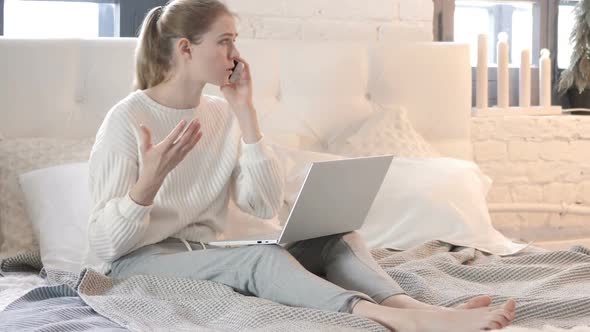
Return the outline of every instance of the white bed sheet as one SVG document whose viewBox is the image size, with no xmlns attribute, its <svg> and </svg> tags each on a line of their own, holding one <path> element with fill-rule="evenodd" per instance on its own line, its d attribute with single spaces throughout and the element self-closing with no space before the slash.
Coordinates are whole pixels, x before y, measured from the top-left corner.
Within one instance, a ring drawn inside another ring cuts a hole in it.
<svg viewBox="0 0 590 332">
<path fill-rule="evenodd" d="M 36 274 L 28 273 L 9 273 L 3 277 L 0 276 L 0 311 L 2 311 L 11 303 L 31 290 L 38 287 L 47 286 L 47 281 Z"/>
</svg>

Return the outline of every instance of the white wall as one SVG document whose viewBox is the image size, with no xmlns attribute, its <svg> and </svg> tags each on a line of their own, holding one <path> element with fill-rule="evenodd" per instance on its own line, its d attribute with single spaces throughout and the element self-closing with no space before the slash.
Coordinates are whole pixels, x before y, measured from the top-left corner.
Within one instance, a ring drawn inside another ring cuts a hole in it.
<svg viewBox="0 0 590 332">
<path fill-rule="evenodd" d="M 473 118 L 472 135 L 475 159 L 485 173 L 493 178 L 494 183 L 488 198 L 489 203 L 511 203 L 582 204 L 590 207 L 590 116 L 560 116 L 538 117 L 516 116 L 503 118 Z M 590 229 L 587 221 L 589 216 L 564 215 L 543 213 L 507 214 L 492 214 L 495 225 L 506 234 L 514 237 L 532 240 L 564 239 L 582 237 L 590 237 Z"/>
<path fill-rule="evenodd" d="M 580 203 L 590 205 L 590 117 L 512 117 L 504 119 L 489 119 L 474 118 L 472 128 L 475 158 L 477 162 L 495 182 L 487 200 L 493 203 Z M 432 41 L 433 0 L 225 0 L 229 7 L 240 16 L 239 33 L 246 38 L 304 40 L 366 40 L 387 42 L 406 41 Z M 508 236 L 529 240 L 563 239 L 590 236 L 590 227 L 586 227 L 585 217 L 575 216 L 560 216 L 556 214 L 492 214 L 494 224 Z"/>
<path fill-rule="evenodd" d="M 390 41 L 410 40 L 425 41 L 432 40 L 432 28 L 433 6 L 432 0 L 226 0 L 225 2 L 239 17 L 238 28 L 240 35 L 247 38 L 262 39 L 301 40 L 357 40 Z"/>
</svg>

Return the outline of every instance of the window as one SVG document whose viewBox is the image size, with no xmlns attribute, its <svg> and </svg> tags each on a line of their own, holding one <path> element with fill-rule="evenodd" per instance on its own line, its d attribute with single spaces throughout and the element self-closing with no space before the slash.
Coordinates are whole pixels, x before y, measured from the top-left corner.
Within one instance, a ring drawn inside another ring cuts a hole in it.
<svg viewBox="0 0 590 332">
<path fill-rule="evenodd" d="M 488 59 L 493 63 L 497 63 L 495 48 L 499 32 L 508 32 L 510 49 L 510 62 L 515 65 L 519 65 L 521 59 L 520 54 L 523 49 L 527 48 L 532 50 L 532 54 L 538 54 L 539 50 L 533 50 L 533 29 L 534 11 L 533 6 L 537 5 L 535 1 L 523 2 L 511 2 L 456 0 L 455 4 L 454 25 L 455 29 L 454 36 L 454 41 L 468 43 L 476 47 L 471 47 L 471 62 L 474 67 L 477 61 L 477 42 L 479 34 L 484 33 L 488 35 L 489 47 Z"/>
<path fill-rule="evenodd" d="M 89 1 L 53 1 L 47 0 L 43 1 L 21 0 L 4 0 L 4 25 L 3 32 L 5 36 L 23 38 L 94 38 L 102 36 L 107 37 L 115 36 L 114 18 L 115 3 L 101 3 Z"/>
<path fill-rule="evenodd" d="M 490 82 L 489 105 L 494 105 L 496 101 L 495 90 L 496 74 L 495 70 L 497 37 L 499 32 L 507 32 L 509 37 L 511 71 L 510 76 L 511 97 L 510 104 L 515 106 L 518 102 L 518 69 L 520 62 L 522 49 L 530 49 L 532 57 L 532 105 L 538 104 L 538 62 L 541 49 L 548 48 L 552 55 L 553 73 L 552 82 L 556 83 L 560 70 L 568 67 L 571 50 L 569 39 L 574 22 L 573 9 L 580 0 L 433 0 L 435 12 L 434 20 L 435 34 L 437 40 L 463 42 L 471 44 L 471 62 L 474 67 L 477 61 L 477 36 L 482 33 L 486 33 L 488 37 L 488 57 L 490 65 L 489 78 Z M 556 103 L 559 99 L 554 90 L 553 99 Z"/>
</svg>

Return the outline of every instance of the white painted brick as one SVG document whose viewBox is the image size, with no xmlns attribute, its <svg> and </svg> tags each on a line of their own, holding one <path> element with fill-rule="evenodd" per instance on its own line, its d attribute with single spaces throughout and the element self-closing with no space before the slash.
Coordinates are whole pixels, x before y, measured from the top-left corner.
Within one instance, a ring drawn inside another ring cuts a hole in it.
<svg viewBox="0 0 590 332">
<path fill-rule="evenodd" d="M 565 182 L 572 182 L 564 180 L 569 176 L 570 176 L 571 168 L 568 167 L 568 163 L 563 162 L 543 161 L 538 162 L 528 163 L 527 165 L 529 173 L 529 177 L 532 182 L 537 183 L 544 183 L 562 182 L 562 180 Z"/>
<path fill-rule="evenodd" d="M 590 141 L 584 140 L 578 140 L 570 142 L 570 147 L 567 155 L 565 159 L 566 160 L 577 162 L 590 162 Z"/>
<path fill-rule="evenodd" d="M 569 183 L 554 183 L 543 186 L 543 197 L 545 202 L 550 203 L 558 203 L 556 204 L 566 203 L 570 204 L 575 203 L 577 195 L 577 186 L 573 184 Z"/>
<path fill-rule="evenodd" d="M 501 138 L 507 139 L 516 138 L 540 138 L 540 132 L 536 117 L 531 118 L 531 117 L 513 117 L 508 118 L 500 118 L 497 123 L 497 135 Z"/>
<path fill-rule="evenodd" d="M 510 193 L 509 187 L 505 185 L 492 185 L 486 197 L 487 202 L 492 203 L 507 203 L 512 201 L 512 197 Z"/>
<path fill-rule="evenodd" d="M 400 19 L 404 21 L 404 20 L 415 21 L 432 21 L 434 12 L 432 0 L 400 0 L 399 5 Z"/>
<path fill-rule="evenodd" d="M 525 138 L 530 140 L 559 139 L 563 140 L 576 139 L 581 136 L 577 133 L 579 120 L 564 116 L 530 117 L 532 116 L 513 116 L 509 117 L 485 118 L 475 118 L 472 120 L 474 137 L 477 140 L 485 139 L 485 137 L 492 136 L 496 139 L 501 140 L 505 140 L 517 138 Z"/>
<path fill-rule="evenodd" d="M 252 14 L 260 16 L 284 16 L 285 10 L 283 1 L 271 0 L 225 0 L 226 4 L 230 10 L 239 15 L 246 14 Z"/>
<path fill-rule="evenodd" d="M 528 184 L 521 184 L 519 185 L 515 185 L 510 188 L 512 199 L 513 202 L 522 203 L 536 203 L 543 202 L 543 189 L 540 185 Z"/>
<path fill-rule="evenodd" d="M 296 19 L 252 18 L 252 24 L 254 28 L 255 38 L 258 39 L 287 40 L 301 40 L 303 35 L 302 30 L 302 24 L 300 20 Z"/>
<path fill-rule="evenodd" d="M 381 21 L 391 21 L 399 19 L 399 6 L 395 0 L 367 0 L 363 1 L 353 0 L 300 0 L 296 1 L 292 0 L 286 0 L 284 6 L 286 16 L 291 17 L 300 17 L 304 18 L 313 17 L 321 19 L 328 19 L 370 21 L 374 20 Z"/>
<path fill-rule="evenodd" d="M 493 226 L 504 235 L 509 238 L 517 241 L 520 237 L 521 228 L 520 221 L 514 213 L 492 213 L 490 214 Z"/>
<path fill-rule="evenodd" d="M 581 215 L 567 214 L 563 216 L 556 214 L 550 221 L 551 225 L 561 227 L 577 227 L 581 228 L 586 227 L 587 229 L 584 236 L 590 235 L 590 219 L 586 216 Z"/>
<path fill-rule="evenodd" d="M 253 24 L 251 20 L 248 16 L 240 16 L 236 21 L 237 30 L 240 38 L 250 39 L 254 39 L 255 37 L 255 29 Z"/>
<path fill-rule="evenodd" d="M 320 40 L 354 40 L 377 41 L 377 27 L 375 24 L 359 22 L 348 22 L 328 20 L 314 20 L 303 23 L 303 39 L 316 41 Z"/>
<path fill-rule="evenodd" d="M 558 214 L 553 214 L 549 220 L 549 226 L 553 231 L 553 237 L 557 237 L 558 239 L 569 238 L 573 238 L 590 237 L 590 221 L 587 216 L 568 214 L 561 216 Z"/>
<path fill-rule="evenodd" d="M 554 235 L 553 230 L 549 228 L 549 222 L 550 214 L 544 213 L 518 213 L 517 215 L 521 222 L 521 226 L 520 235 L 522 240 L 527 242 L 532 241 L 544 241 L 552 239 Z"/>
<path fill-rule="evenodd" d="M 580 139 L 590 139 L 590 118 L 586 116 L 584 116 L 577 122 L 576 131 L 577 134 Z"/>
<path fill-rule="evenodd" d="M 356 0 L 340 0 L 336 1 L 332 0 L 323 0 L 324 4 L 320 10 L 320 14 L 323 18 L 332 19 L 350 19 L 381 20 L 392 20 L 399 15 L 396 4 L 390 0 L 366 0 L 362 1 Z"/>
<path fill-rule="evenodd" d="M 577 123 L 578 119 L 567 116 L 548 116 L 546 117 L 540 117 L 537 124 L 539 128 L 538 127 L 538 131 L 545 137 L 550 137 L 554 139 L 569 139 L 574 138 L 576 131 Z"/>
<path fill-rule="evenodd" d="M 285 16 L 290 17 L 310 17 L 320 15 L 321 6 L 321 2 L 314 0 L 285 0 Z M 280 2 L 276 0 L 272 1 Z"/>
<path fill-rule="evenodd" d="M 520 220 L 520 224 L 522 228 L 521 233 L 526 229 L 537 229 L 542 228 L 548 225 L 549 223 L 550 214 L 548 213 L 519 212 L 516 217 Z"/>
<path fill-rule="evenodd" d="M 540 151 L 540 158 L 544 160 L 553 161 L 566 160 L 569 155 L 569 144 L 568 142 L 553 140 L 555 141 L 549 141 L 541 143 L 542 147 Z"/>
<path fill-rule="evenodd" d="M 472 140 L 475 141 L 487 140 L 494 136 L 496 130 L 498 126 L 497 122 L 490 118 L 480 118 L 474 117 L 471 121 L 472 126 L 471 130 Z"/>
<path fill-rule="evenodd" d="M 590 165 L 587 163 L 579 163 L 577 164 L 572 164 L 568 167 L 564 165 L 564 171 L 563 182 L 579 183 L 581 182 L 590 181 Z"/>
<path fill-rule="evenodd" d="M 491 177 L 495 185 L 520 183 L 524 184 L 529 183 L 529 176 L 528 178 L 529 171 L 526 164 L 505 162 L 478 162 L 480 169 L 487 175 Z"/>
<path fill-rule="evenodd" d="M 487 141 L 483 142 L 478 142 L 474 143 L 475 151 L 475 160 L 479 162 L 480 161 L 488 161 L 507 160 L 507 147 L 505 142 L 495 141 Z"/>
<path fill-rule="evenodd" d="M 427 25 L 412 23 L 414 24 L 396 23 L 389 24 L 383 24 L 378 27 L 378 38 L 380 41 L 396 43 L 402 42 L 423 41 L 432 41 L 433 39 L 432 24 L 425 24 Z"/>
<path fill-rule="evenodd" d="M 399 7 L 399 0 L 373 0 L 368 2 L 368 17 L 374 19 L 394 21 L 398 21 L 400 17 Z M 430 20 L 432 26 L 432 16 Z M 353 1 L 359 1 L 355 0 Z"/>
<path fill-rule="evenodd" d="M 489 162 L 483 163 L 486 169 L 485 174 L 492 174 L 490 173 L 503 175 L 522 176 L 527 176 L 529 172 L 528 167 L 528 163 L 514 162 L 499 162 Z"/>
<path fill-rule="evenodd" d="M 576 202 L 582 203 L 586 205 L 590 205 L 590 181 L 586 182 L 578 183 L 577 186 L 578 186 L 577 191 Z"/>
<path fill-rule="evenodd" d="M 533 142 L 518 140 L 508 141 L 508 147 L 509 159 L 512 161 L 535 161 L 539 159 L 540 153 L 542 149 L 542 144 L 537 142 Z"/>
</svg>

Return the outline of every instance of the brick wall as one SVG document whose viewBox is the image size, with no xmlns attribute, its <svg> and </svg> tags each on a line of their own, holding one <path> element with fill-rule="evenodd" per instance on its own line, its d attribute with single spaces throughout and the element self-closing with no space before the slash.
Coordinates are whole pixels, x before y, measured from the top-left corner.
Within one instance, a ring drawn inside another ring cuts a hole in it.
<svg viewBox="0 0 590 332">
<path fill-rule="evenodd" d="M 352 40 L 397 41 L 403 40 L 420 41 L 432 41 L 432 28 L 433 0 L 282 0 L 225 0 L 230 9 L 239 15 L 238 28 L 240 35 L 247 38 L 262 39 L 295 40 Z"/>
<path fill-rule="evenodd" d="M 503 118 L 473 118 L 472 123 L 472 136 L 475 159 L 485 173 L 494 179 L 494 183 L 488 197 L 489 203 L 516 203 L 579 204 L 590 207 L 590 116 L 560 116 L 538 117 L 516 116 Z M 504 233 L 512 237 L 538 241 L 573 238 L 590 236 L 590 229 L 585 222 L 588 216 L 565 215 L 542 213 L 493 213 L 492 217 L 495 225 Z"/>
</svg>

